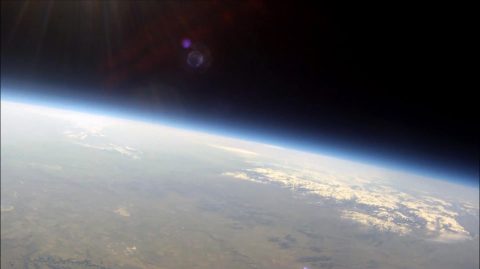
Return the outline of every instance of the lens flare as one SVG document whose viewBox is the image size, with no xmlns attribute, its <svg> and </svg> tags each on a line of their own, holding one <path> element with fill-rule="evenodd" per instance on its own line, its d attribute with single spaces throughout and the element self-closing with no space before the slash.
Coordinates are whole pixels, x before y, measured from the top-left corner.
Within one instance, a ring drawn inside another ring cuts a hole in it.
<svg viewBox="0 0 480 269">
<path fill-rule="evenodd" d="M 191 47 L 192 43 L 192 41 L 190 39 L 186 38 L 182 39 L 182 40 L 181 44 L 184 49 L 187 49 Z"/>
</svg>

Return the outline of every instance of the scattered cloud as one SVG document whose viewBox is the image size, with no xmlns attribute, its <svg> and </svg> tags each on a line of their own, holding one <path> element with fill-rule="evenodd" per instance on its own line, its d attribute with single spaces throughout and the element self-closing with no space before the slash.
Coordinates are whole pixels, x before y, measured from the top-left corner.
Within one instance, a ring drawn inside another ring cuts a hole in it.
<svg viewBox="0 0 480 269">
<path fill-rule="evenodd" d="M 223 176 L 227 176 L 243 180 L 250 181 L 258 183 L 266 183 L 255 179 L 248 176 L 247 173 L 241 172 L 227 172 L 222 174 Z"/>
<path fill-rule="evenodd" d="M 125 207 L 121 207 L 117 208 L 115 211 L 114 209 L 114 213 L 118 214 L 119 215 L 125 217 L 130 217 L 130 213 L 128 211 Z"/>
<path fill-rule="evenodd" d="M 404 235 L 410 233 L 412 229 L 408 225 L 396 223 L 393 218 L 387 215 L 382 217 L 380 215 L 374 216 L 364 213 L 348 210 L 344 210 L 342 213 L 342 217 L 348 219 L 352 220 L 367 226 L 370 226 L 382 231 L 388 231 L 393 232 Z"/>
<path fill-rule="evenodd" d="M 78 145 L 89 148 L 114 152 L 120 153 L 120 154 L 133 159 L 140 159 L 141 152 L 132 147 L 124 145 L 120 145 L 109 142 L 108 138 L 103 132 L 104 125 L 101 124 L 85 124 L 85 122 L 80 121 L 74 123 L 72 128 L 63 132 L 63 135 L 67 138 L 73 141 Z M 99 121 L 95 122 L 99 123 Z"/>
<path fill-rule="evenodd" d="M 370 180 L 366 178 L 350 177 L 343 175 L 336 176 L 323 172 L 307 171 L 283 168 L 273 168 L 264 166 L 233 172 L 227 172 L 223 174 L 237 179 L 260 183 L 273 183 L 292 190 L 320 197 L 348 207 L 342 210 L 342 217 L 379 230 L 392 232 L 402 235 L 408 234 L 415 230 L 424 232 L 426 237 L 441 241 L 450 241 L 470 238 L 469 234 L 461 224 L 456 220 L 458 208 L 451 202 L 436 197 L 403 192 L 396 189 L 377 180 Z M 466 212 L 479 210 L 468 203 L 467 207 L 460 209 Z"/>
<path fill-rule="evenodd" d="M 219 149 L 220 149 L 231 152 L 244 155 L 249 155 L 254 156 L 258 155 L 258 153 L 251 151 L 239 148 L 225 146 L 210 144 L 209 146 Z"/>
</svg>

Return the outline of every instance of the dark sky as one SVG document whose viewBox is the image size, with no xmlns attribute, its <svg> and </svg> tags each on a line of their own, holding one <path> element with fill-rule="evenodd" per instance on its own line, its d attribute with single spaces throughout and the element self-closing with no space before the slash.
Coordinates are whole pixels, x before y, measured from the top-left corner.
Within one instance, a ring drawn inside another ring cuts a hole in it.
<svg viewBox="0 0 480 269">
<path fill-rule="evenodd" d="M 393 4 L 385 5 L 346 4 L 338 1 L 296 4 L 254 0 L 250 1 L 117 1 L 1 1 L 1 65 L 2 87 L 39 95 L 63 96 L 81 102 L 93 101 L 100 106 L 122 107 L 148 114 L 171 115 L 253 136 L 271 137 L 274 141 L 284 141 L 314 150 L 317 146 L 342 151 L 361 158 L 365 157 L 427 171 L 440 176 L 444 173 L 478 182 L 478 107 L 473 88 L 465 83 L 468 73 L 464 66 L 470 57 L 465 50 L 469 43 L 461 13 L 450 6 Z"/>
</svg>

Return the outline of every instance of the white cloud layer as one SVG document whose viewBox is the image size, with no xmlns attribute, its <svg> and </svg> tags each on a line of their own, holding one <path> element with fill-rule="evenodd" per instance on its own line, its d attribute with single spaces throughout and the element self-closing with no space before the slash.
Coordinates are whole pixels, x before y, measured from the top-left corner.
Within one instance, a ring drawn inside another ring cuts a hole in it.
<svg viewBox="0 0 480 269">
<path fill-rule="evenodd" d="M 257 167 L 240 171 L 223 173 L 223 175 L 243 180 L 260 183 L 274 183 L 295 191 L 299 191 L 341 204 L 348 205 L 355 204 L 346 209 L 342 209 L 342 217 L 369 227 L 402 235 L 406 235 L 416 230 L 425 232 L 427 237 L 440 241 L 446 241 L 463 240 L 471 238 L 469 232 L 456 220 L 459 214 L 451 202 L 436 197 L 424 195 L 417 195 L 398 190 L 384 183 L 366 178 L 339 176 L 307 170 L 303 171 L 291 169 L 264 167 Z M 474 211 L 478 215 L 478 208 L 470 204 L 460 210 L 465 212 Z"/>
</svg>

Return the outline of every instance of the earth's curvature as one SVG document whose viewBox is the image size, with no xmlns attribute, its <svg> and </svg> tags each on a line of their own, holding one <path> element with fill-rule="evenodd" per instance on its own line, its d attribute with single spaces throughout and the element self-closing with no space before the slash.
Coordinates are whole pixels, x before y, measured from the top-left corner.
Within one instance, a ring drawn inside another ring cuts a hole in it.
<svg viewBox="0 0 480 269">
<path fill-rule="evenodd" d="M 45 107 L 1 101 L 1 268 L 286 268 L 421 268 L 470 269 L 479 267 L 479 221 L 478 188 L 465 186 L 349 161 L 267 145 L 136 121 L 85 114 Z"/>
</svg>

